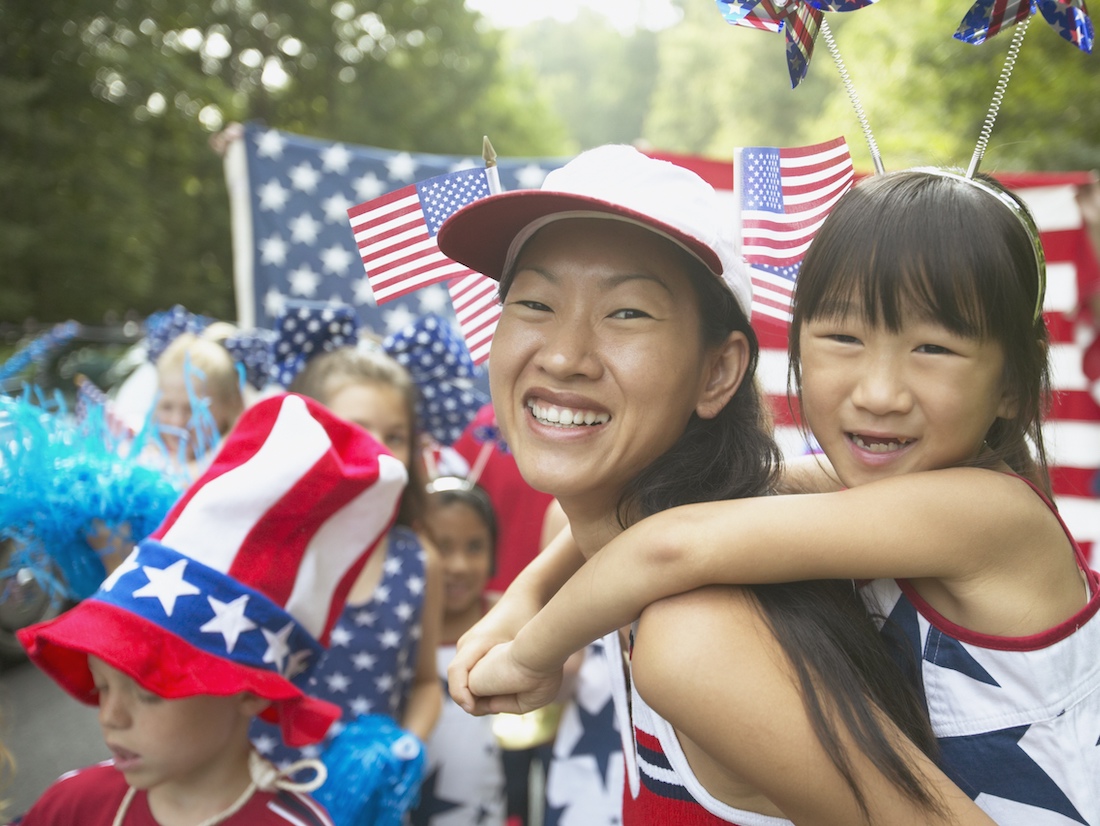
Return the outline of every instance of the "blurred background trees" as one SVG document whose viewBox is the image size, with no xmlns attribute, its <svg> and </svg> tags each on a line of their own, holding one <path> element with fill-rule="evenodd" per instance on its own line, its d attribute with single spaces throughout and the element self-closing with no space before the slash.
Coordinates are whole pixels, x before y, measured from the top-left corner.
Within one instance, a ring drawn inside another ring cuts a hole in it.
<svg viewBox="0 0 1100 826">
<path fill-rule="evenodd" d="M 0 312 L 0 322 L 76 320 L 95 323 L 183 304 L 195 312 L 234 318 L 228 204 L 220 159 L 209 140 L 228 123 L 250 119 L 308 135 L 410 151 L 475 154 L 487 133 L 502 156 L 561 156 L 608 141 L 642 141 L 656 148 L 727 159 L 736 145 L 801 143 L 846 135 L 860 170 L 870 166 L 862 136 L 823 39 L 819 38 L 807 80 L 792 92 L 785 67 L 783 37 L 726 25 L 711 0 L 679 0 L 680 23 L 655 32 L 588 11 L 567 24 L 548 20 L 501 31 L 457 0 L 8 0 L 0 6 Z M 921 163 L 967 164 L 1011 37 L 1008 31 L 981 46 L 967 46 L 950 37 L 971 2 L 964 0 L 883 1 L 865 10 L 828 17 L 889 169 Z M 1100 167 L 1100 57 L 1082 54 L 1035 17 L 986 156 L 985 169 L 1078 169 Z"/>
</svg>

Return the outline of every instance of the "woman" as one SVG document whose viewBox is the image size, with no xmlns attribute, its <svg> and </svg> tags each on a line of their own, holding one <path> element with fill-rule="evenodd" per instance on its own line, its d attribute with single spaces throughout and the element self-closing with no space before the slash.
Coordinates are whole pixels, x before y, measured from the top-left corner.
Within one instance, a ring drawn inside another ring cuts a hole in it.
<svg viewBox="0 0 1100 826">
<path fill-rule="evenodd" d="M 526 481 L 560 500 L 580 551 L 589 556 L 632 523 L 675 504 L 764 494 L 774 486 L 779 461 L 752 378 L 759 348 L 748 322 L 751 287 L 724 228 L 723 212 L 712 189 L 689 171 L 645 157 L 627 146 L 592 149 L 548 177 L 541 191 L 496 195 L 465 208 L 445 223 L 437 239 L 444 254 L 501 281 L 503 309 L 490 360 L 490 383 L 498 421 Z M 753 588 L 715 587 L 651 605 L 634 626 L 629 644 L 631 697 L 619 703 L 620 728 L 635 735 L 626 746 L 629 795 L 624 796 L 624 824 L 661 822 L 758 824 L 991 822 L 933 765 L 934 742 L 917 700 L 896 670 L 850 582 L 822 582 Z M 613 680 L 619 672 L 618 655 L 611 656 Z"/>
</svg>

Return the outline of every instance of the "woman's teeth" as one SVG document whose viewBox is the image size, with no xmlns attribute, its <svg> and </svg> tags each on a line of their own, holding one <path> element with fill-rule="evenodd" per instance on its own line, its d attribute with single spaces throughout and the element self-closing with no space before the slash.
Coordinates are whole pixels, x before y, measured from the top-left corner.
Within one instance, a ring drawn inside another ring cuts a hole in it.
<svg viewBox="0 0 1100 826">
<path fill-rule="evenodd" d="M 874 453 L 885 453 L 897 451 L 908 445 L 913 440 L 907 439 L 899 439 L 881 440 L 865 438 L 858 435 L 852 434 L 850 437 L 853 443 L 861 448 Z"/>
<path fill-rule="evenodd" d="M 611 416 L 606 413 L 596 413 L 592 411 L 575 410 L 556 406 L 543 406 L 532 401 L 527 404 L 537 421 L 543 424 L 561 426 L 587 426 L 607 423 Z"/>
</svg>

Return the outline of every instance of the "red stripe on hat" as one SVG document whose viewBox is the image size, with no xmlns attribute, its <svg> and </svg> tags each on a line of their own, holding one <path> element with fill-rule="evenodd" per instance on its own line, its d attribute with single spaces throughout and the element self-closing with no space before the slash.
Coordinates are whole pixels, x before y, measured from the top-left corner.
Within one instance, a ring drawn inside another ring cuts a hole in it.
<svg viewBox="0 0 1100 826">
<path fill-rule="evenodd" d="M 338 427 L 332 428 L 329 421 L 322 421 L 333 445 L 285 495 L 274 503 L 248 534 L 227 573 L 261 591 L 281 606 L 285 606 L 297 579 L 286 572 L 298 570 L 310 541 L 325 522 L 378 479 L 378 454 L 385 450 L 363 430 L 338 421 Z M 364 537 L 364 552 L 374 544 L 378 537 Z M 258 558 L 265 562 L 263 570 L 255 570 Z"/>
</svg>

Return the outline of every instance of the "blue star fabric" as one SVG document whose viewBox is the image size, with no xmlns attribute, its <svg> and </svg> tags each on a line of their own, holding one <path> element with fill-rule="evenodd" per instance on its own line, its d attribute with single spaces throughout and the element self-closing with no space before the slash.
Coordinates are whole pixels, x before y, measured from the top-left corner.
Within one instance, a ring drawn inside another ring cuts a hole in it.
<svg viewBox="0 0 1100 826">
<path fill-rule="evenodd" d="M 313 356 L 347 346 L 355 346 L 358 341 L 359 320 L 355 310 L 349 305 L 299 301 L 287 303 L 276 322 L 275 338 L 271 363 L 271 380 L 283 387 L 288 387 L 304 366 Z"/>
<path fill-rule="evenodd" d="M 418 388 L 418 418 L 423 428 L 441 445 L 450 446 L 457 440 L 482 406 L 488 403 L 489 397 L 474 383 L 481 373 L 474 364 L 464 340 L 454 327 L 442 316 L 431 314 L 422 317 L 385 339 L 383 346 L 386 352 L 408 370 Z"/>
</svg>

